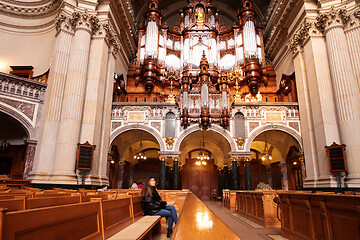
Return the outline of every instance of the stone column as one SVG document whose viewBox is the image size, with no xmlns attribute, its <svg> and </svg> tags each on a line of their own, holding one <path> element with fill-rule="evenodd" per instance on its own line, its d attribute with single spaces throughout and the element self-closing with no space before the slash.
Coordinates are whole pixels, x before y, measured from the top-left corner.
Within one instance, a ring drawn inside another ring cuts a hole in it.
<svg viewBox="0 0 360 240">
<path fill-rule="evenodd" d="M 101 135 L 105 92 L 109 48 L 106 39 L 106 29 L 108 29 L 107 25 L 102 24 L 98 30 L 94 34 L 91 41 L 89 57 L 89 64 L 87 76 L 87 81 L 84 106 L 82 122 L 81 126 L 80 143 L 84 143 L 87 141 L 96 146 L 93 157 L 93 169 L 90 173 L 91 185 L 100 185 L 99 172 L 100 141 Z"/>
<path fill-rule="evenodd" d="M 25 143 L 26 145 L 25 157 L 24 158 L 25 160 L 25 164 L 23 174 L 23 179 L 27 179 L 33 167 L 34 161 L 35 152 L 37 143 L 36 141 L 27 140 Z"/>
<path fill-rule="evenodd" d="M 344 31 L 344 24 L 348 22 L 346 11 L 341 9 L 337 10 L 333 10 L 324 14 L 321 14 L 318 19 L 318 27 L 324 31 L 326 37 L 326 41 L 328 52 L 332 78 L 335 95 L 341 139 L 343 144 L 346 144 L 346 153 L 348 172 L 349 173 L 347 180 L 348 187 L 358 187 L 360 183 L 360 161 L 358 161 L 358 155 L 360 151 L 360 128 L 357 126 L 360 126 L 360 97 L 357 80 L 354 73 L 352 66 L 349 48 Z"/>
<path fill-rule="evenodd" d="M 70 17 L 63 14 L 60 14 L 55 20 L 55 24 L 57 32 L 54 50 L 52 56 L 48 81 L 42 113 L 40 122 L 39 137 L 34 159 L 34 164 L 31 172 L 29 173 L 33 183 L 46 183 L 52 171 L 53 165 L 54 154 L 56 146 L 56 141 L 61 110 L 67 70 L 70 55 L 70 51 L 73 33 L 70 23 Z"/>
<path fill-rule="evenodd" d="M 105 92 L 104 104 L 103 109 L 101 129 L 101 133 L 99 151 L 99 170 L 98 168 L 101 184 L 103 185 L 107 183 L 108 179 L 106 171 L 107 161 L 107 156 L 109 149 L 110 144 L 111 124 L 112 97 L 113 89 L 113 85 L 115 69 L 115 64 L 116 56 L 119 50 L 118 46 L 112 45 L 110 46 L 110 50 L 108 54 L 108 61 L 106 81 Z"/>
<path fill-rule="evenodd" d="M 86 83 L 90 45 L 90 41 L 92 33 L 98 26 L 97 24 L 98 18 L 87 13 L 74 12 L 72 21 L 75 31 L 71 49 L 71 53 L 69 61 L 69 65 L 66 78 L 66 83 L 64 93 L 57 138 L 57 146 L 55 152 L 55 160 L 52 180 L 54 183 L 67 184 L 76 184 L 75 176 L 74 172 L 75 168 L 77 149 L 77 145 L 79 142 L 81 122 L 83 111 Z"/>
<path fill-rule="evenodd" d="M 311 103 L 314 136 L 316 144 L 317 161 L 319 170 L 319 174 L 316 185 L 318 187 L 331 187 L 334 183 L 329 171 L 329 166 L 326 151 L 324 151 L 324 146 L 328 146 L 335 142 L 341 142 L 337 118 L 336 108 L 331 77 L 325 38 L 321 32 L 317 30 L 314 22 L 306 21 L 302 26 L 296 36 L 302 38 L 301 43 L 303 52 L 299 53 L 304 60 L 304 64 L 306 71 L 306 78 L 308 81 L 309 99 Z"/>
<path fill-rule="evenodd" d="M 297 80 L 297 89 L 299 102 L 300 120 L 302 137 L 303 141 L 303 145 L 304 153 L 307 164 L 306 164 L 308 176 L 307 174 L 306 185 L 311 188 L 316 186 L 316 184 L 319 174 L 317 158 L 316 144 L 313 127 L 313 122 L 312 111 L 309 93 L 309 89 L 305 66 L 302 47 L 298 45 L 298 42 L 291 42 L 290 47 L 293 52 L 293 57 L 295 72 Z"/>
<path fill-rule="evenodd" d="M 176 156 L 176 158 L 174 158 L 173 163 L 173 189 L 176 190 L 180 189 L 180 180 L 179 182 L 180 174 L 179 164 L 179 160 Z"/>
<path fill-rule="evenodd" d="M 166 178 L 166 157 L 162 157 L 158 158 L 160 159 L 160 174 L 159 185 L 159 189 L 163 189 L 167 188 L 165 186 L 166 182 L 165 184 Z"/>
<path fill-rule="evenodd" d="M 239 184 L 239 175 L 238 162 L 236 158 L 233 158 L 232 161 L 232 169 L 231 174 L 232 190 L 238 190 L 240 189 Z"/>
<path fill-rule="evenodd" d="M 250 190 L 252 189 L 251 182 L 252 184 L 251 177 L 251 170 L 250 165 L 251 163 L 250 158 L 246 157 L 244 162 L 245 166 L 245 190 Z"/>
<path fill-rule="evenodd" d="M 350 53 L 350 57 L 352 64 L 353 69 L 354 71 L 355 79 L 357 79 L 358 88 L 360 89 L 360 61 L 359 63 L 360 56 L 360 11 L 356 11 L 351 17 L 353 20 L 349 23 L 350 27 L 349 28 L 345 30 L 345 33 Z"/>
</svg>

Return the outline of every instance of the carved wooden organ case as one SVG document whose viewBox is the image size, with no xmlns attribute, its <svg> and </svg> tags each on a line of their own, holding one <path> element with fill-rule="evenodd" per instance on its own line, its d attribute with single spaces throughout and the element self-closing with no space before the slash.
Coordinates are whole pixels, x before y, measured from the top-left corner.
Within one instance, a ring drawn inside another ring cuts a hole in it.
<svg viewBox="0 0 360 240">
<path fill-rule="evenodd" d="M 180 22 L 171 30 L 166 23 L 161 22 L 162 15 L 159 6 L 158 0 L 149 0 L 145 23 L 139 29 L 138 51 L 136 59 L 129 68 L 128 75 L 128 81 L 126 95 L 122 96 L 121 101 L 155 101 L 165 101 L 168 95 L 175 94 L 175 99 L 181 110 L 182 118 L 182 124 L 185 128 L 192 123 L 198 122 L 206 129 L 212 121 L 225 127 L 229 126 L 229 113 L 234 100 L 234 86 L 240 86 L 243 93 L 250 93 L 253 97 L 257 94 L 261 86 L 265 87 L 271 81 L 276 89 L 274 69 L 265 58 L 263 39 L 261 27 L 257 22 L 255 13 L 250 0 L 243 0 L 243 8 L 238 13 L 239 22 L 229 29 L 222 25 L 218 19 L 219 11 L 211 5 L 211 0 L 188 0 L 188 5 L 180 10 Z M 240 79 L 229 78 L 229 73 L 235 69 L 242 69 L 243 74 Z M 169 78 L 169 71 L 173 77 Z"/>
</svg>

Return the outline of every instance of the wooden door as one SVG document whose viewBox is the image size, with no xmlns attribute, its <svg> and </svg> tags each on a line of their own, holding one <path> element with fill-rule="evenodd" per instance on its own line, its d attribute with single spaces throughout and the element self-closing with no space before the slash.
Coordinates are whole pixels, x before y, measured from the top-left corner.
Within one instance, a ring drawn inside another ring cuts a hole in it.
<svg viewBox="0 0 360 240">
<path fill-rule="evenodd" d="M 207 161 L 207 165 L 199 165 L 201 166 L 196 165 L 197 159 L 186 159 L 186 163 L 183 167 L 182 178 L 182 187 L 186 189 L 190 189 L 195 195 L 203 201 L 210 201 L 211 199 L 212 191 L 217 188 L 214 175 L 217 174 L 217 171 L 214 171 L 214 159 Z"/>
</svg>

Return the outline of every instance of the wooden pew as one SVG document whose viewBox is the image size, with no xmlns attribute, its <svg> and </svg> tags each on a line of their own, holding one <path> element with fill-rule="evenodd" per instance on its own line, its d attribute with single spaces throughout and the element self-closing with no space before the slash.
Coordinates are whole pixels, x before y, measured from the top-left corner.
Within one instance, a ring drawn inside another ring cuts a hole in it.
<svg viewBox="0 0 360 240">
<path fill-rule="evenodd" d="M 96 202 L 92 202 L 88 203 L 72 204 L 67 205 L 20 211 L 9 212 L 5 209 L 0 209 L 0 240 L 11 240 L 34 239 L 38 240 L 61 239 L 71 240 L 88 239 L 102 239 L 101 226 L 101 213 L 100 204 Z"/>
<path fill-rule="evenodd" d="M 134 218 L 133 220 L 134 222 L 138 220 L 140 218 L 144 216 L 143 214 L 142 203 L 142 199 L 139 195 L 138 197 L 132 197 L 133 214 L 133 218 Z"/>
<path fill-rule="evenodd" d="M 128 226 L 133 223 L 133 214 L 132 199 L 130 197 L 121 199 L 104 200 L 101 198 L 91 198 L 91 202 L 98 202 L 101 204 L 101 208 L 102 228 L 103 238 L 106 239 L 113 235 L 117 233 Z"/>
<path fill-rule="evenodd" d="M 241 215 L 267 228 L 281 228 L 281 223 L 277 217 L 277 204 L 272 200 L 278 196 L 276 191 L 264 190 L 260 191 L 236 191 L 236 212 Z"/>
<path fill-rule="evenodd" d="M 64 205 L 69 204 L 80 203 L 80 196 L 68 196 L 64 197 L 46 198 L 31 198 L 21 197 L 18 196 L 14 198 L 16 199 L 0 200 L 0 208 L 7 208 L 8 212 L 15 211 L 31 209 L 47 207 L 54 206 Z"/>
<path fill-rule="evenodd" d="M 314 193 L 289 191 L 287 192 L 279 192 L 281 212 L 281 227 L 282 235 L 291 239 L 330 239 L 334 240 L 353 239 L 360 239 L 360 196 L 356 195 L 348 195 L 329 193 Z"/>
</svg>

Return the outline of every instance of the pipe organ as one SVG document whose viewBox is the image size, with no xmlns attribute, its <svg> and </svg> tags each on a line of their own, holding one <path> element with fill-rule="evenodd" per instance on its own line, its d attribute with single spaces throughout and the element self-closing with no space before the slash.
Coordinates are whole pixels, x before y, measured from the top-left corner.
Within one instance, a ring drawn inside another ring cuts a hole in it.
<svg viewBox="0 0 360 240">
<path fill-rule="evenodd" d="M 258 100 L 259 93 L 263 95 L 261 99 L 268 101 L 276 101 L 276 87 L 274 70 L 269 61 L 265 59 L 264 48 L 261 26 L 256 19 L 256 14 L 251 0 L 243 0 L 243 7 L 238 12 L 238 20 L 231 29 L 227 29 L 219 20 L 220 11 L 211 5 L 211 0 L 188 0 L 187 6 L 180 10 L 180 22 L 171 30 L 166 23 L 162 23 L 158 0 L 149 0 L 145 23 L 139 29 L 138 51 L 135 59 L 129 69 L 126 93 L 120 97 L 120 101 L 165 101 L 171 85 L 171 92 L 177 94 L 175 99 L 181 110 L 185 127 L 192 122 L 199 122 L 206 125 L 210 124 L 209 119 L 226 127 L 228 117 L 231 107 L 235 100 L 235 89 L 237 95 L 244 94 L 244 98 L 236 97 L 237 101 Z M 170 71 L 174 71 L 180 76 L 178 81 L 169 81 L 165 76 Z M 236 78 L 230 78 L 231 72 L 236 70 L 242 74 Z"/>
</svg>

